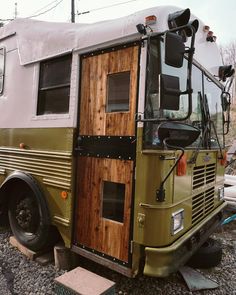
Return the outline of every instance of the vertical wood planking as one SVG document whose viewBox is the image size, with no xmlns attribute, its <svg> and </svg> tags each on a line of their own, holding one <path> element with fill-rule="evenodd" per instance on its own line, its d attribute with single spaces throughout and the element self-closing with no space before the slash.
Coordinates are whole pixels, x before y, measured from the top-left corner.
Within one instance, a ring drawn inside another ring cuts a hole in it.
<svg viewBox="0 0 236 295">
<path fill-rule="evenodd" d="M 133 169 L 134 161 L 129 161 L 113 159 L 80 156 L 78 160 L 78 202 L 75 238 L 78 243 L 128 263 L 130 232 L 131 203 L 132 189 Z M 89 57 L 83 58 L 82 65 L 80 120 L 80 135 L 87 135 L 96 136 L 100 135 L 111 136 L 135 136 L 135 120 L 137 89 L 138 55 L 139 50 L 138 46 L 134 46 L 127 48 L 118 50 L 111 52 Z M 130 71 L 130 98 L 129 111 L 123 112 L 106 113 L 107 87 L 107 76 L 114 73 L 125 72 Z M 103 182 L 106 181 L 125 184 L 125 193 L 124 216 L 123 223 L 103 218 L 102 215 Z"/>
<path fill-rule="evenodd" d="M 126 136 L 135 136 L 135 113 L 137 93 L 138 50 L 138 46 L 134 46 L 112 52 L 85 58 L 82 61 L 82 67 L 81 100 L 80 127 L 80 135 L 102 135 L 117 136 L 121 135 Z M 106 113 L 107 87 L 107 75 L 126 71 L 130 71 L 130 100 L 129 111 L 123 112 Z"/>
<path fill-rule="evenodd" d="M 122 51 L 113 52 L 113 54 L 116 54 L 114 58 L 114 62 L 109 64 L 109 73 L 116 73 L 126 71 L 130 71 L 130 93 L 129 112 L 124 112 L 106 113 L 106 135 L 113 135 L 118 136 L 121 134 L 124 136 L 135 136 L 135 117 L 136 109 L 137 87 L 137 82 L 138 60 L 138 47 L 136 46 L 132 47 L 126 49 Z"/>
<path fill-rule="evenodd" d="M 81 157 L 79 163 L 81 171 L 83 171 L 86 181 L 81 181 L 82 177 L 78 176 L 79 204 L 79 209 L 77 215 L 77 226 L 78 230 L 76 239 L 83 245 L 124 261 L 128 261 L 128 253 L 130 225 L 131 203 L 132 187 L 133 161 L 124 161 L 112 159 L 91 158 L 87 157 Z M 108 181 L 125 184 L 125 194 L 124 215 L 124 219 L 123 223 L 118 222 L 103 218 L 102 215 L 102 191 L 103 181 Z"/>
</svg>

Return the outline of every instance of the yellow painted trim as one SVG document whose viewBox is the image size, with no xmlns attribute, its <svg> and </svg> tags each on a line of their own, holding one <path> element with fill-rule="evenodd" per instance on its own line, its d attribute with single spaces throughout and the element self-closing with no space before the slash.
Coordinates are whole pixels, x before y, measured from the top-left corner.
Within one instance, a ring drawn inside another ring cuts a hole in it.
<svg viewBox="0 0 236 295">
<path fill-rule="evenodd" d="M 70 182 L 65 183 L 67 182 L 65 182 L 52 179 L 47 178 L 43 178 L 43 183 L 47 185 L 53 186 L 57 188 L 64 188 L 69 190 L 71 187 Z"/>
<path fill-rule="evenodd" d="M 70 221 L 67 219 L 57 216 L 53 216 L 53 218 L 55 222 L 64 226 L 69 227 L 70 225 Z"/>
<path fill-rule="evenodd" d="M 68 159 L 71 157 L 72 153 L 70 152 L 61 152 L 51 151 L 35 150 L 31 150 L 15 148 L 1 147 L 0 148 L 0 152 L 7 153 L 13 153 L 26 155 L 43 156 L 50 156 L 56 158 L 63 158 Z"/>
<path fill-rule="evenodd" d="M 189 237 L 193 235 L 203 227 L 205 223 L 206 223 L 215 215 L 225 208 L 227 204 L 225 201 L 223 204 L 222 204 L 218 207 L 209 215 L 202 221 L 199 223 L 194 227 L 188 231 L 188 235 L 184 235 L 176 241 L 171 245 L 166 247 L 158 248 L 153 248 L 147 247 L 144 249 L 151 252 L 160 253 L 165 253 L 172 252 L 176 250 L 185 242 L 189 239 Z"/>
<path fill-rule="evenodd" d="M 0 168 L 0 175 L 5 175 L 6 173 L 6 169 L 4 169 Z"/>
<path fill-rule="evenodd" d="M 149 276 L 160 277 L 165 277 L 177 270 L 180 266 L 184 264 L 187 260 L 201 245 L 210 235 L 214 231 L 215 227 L 220 223 L 220 219 L 213 221 L 215 222 L 208 227 L 208 223 L 221 212 L 225 207 L 227 203 L 223 203 L 206 218 L 190 230 L 189 230 L 187 235 L 182 236 L 171 245 L 163 248 L 145 247 L 145 257 L 146 255 L 144 270 L 144 274 Z M 204 226 L 206 230 L 204 236 L 199 236 L 201 240 L 196 240 L 196 244 L 191 248 L 188 242 L 192 236 L 198 233 Z"/>
</svg>

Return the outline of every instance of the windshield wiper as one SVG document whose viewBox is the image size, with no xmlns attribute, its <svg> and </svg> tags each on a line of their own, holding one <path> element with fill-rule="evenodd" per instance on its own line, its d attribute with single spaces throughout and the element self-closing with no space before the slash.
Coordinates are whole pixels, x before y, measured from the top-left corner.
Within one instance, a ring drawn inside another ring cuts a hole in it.
<svg viewBox="0 0 236 295">
<path fill-rule="evenodd" d="M 198 93 L 200 100 L 202 115 L 202 125 L 205 126 L 204 131 L 203 129 L 202 137 L 199 144 L 197 148 L 194 152 L 192 156 L 189 161 L 189 163 L 195 163 L 202 144 L 203 142 L 203 146 L 207 148 L 207 149 L 211 149 L 211 127 L 212 125 L 213 129 L 216 139 L 218 145 L 220 150 L 221 155 L 219 159 L 223 159 L 223 152 L 220 144 L 218 135 L 216 129 L 215 124 L 211 119 L 208 102 L 206 94 L 204 95 L 204 99 L 200 91 Z"/>
</svg>

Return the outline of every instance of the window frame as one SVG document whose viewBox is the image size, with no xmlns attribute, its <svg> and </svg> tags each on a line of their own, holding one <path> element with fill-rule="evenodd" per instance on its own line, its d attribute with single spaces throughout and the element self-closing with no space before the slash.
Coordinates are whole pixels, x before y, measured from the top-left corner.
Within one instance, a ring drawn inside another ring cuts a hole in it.
<svg viewBox="0 0 236 295">
<path fill-rule="evenodd" d="M 68 54 L 59 56 L 51 58 L 51 59 L 44 60 L 39 63 L 38 78 L 37 100 L 36 103 L 36 117 L 50 116 L 51 117 L 66 117 L 69 115 L 70 107 L 70 98 L 71 84 L 72 64 L 72 59 L 73 57 L 71 53 Z M 56 112 L 54 111 L 50 113 L 40 113 L 40 93 L 46 92 L 48 91 L 61 89 L 65 89 L 68 88 L 69 95 L 68 96 L 68 106 L 66 111 L 64 112 Z M 61 83 L 50 86 L 41 87 L 41 82 L 43 78 L 44 70 L 44 69 L 42 65 L 49 63 L 53 64 L 53 62 L 56 62 L 60 60 L 66 60 L 66 59 L 70 60 L 70 69 L 68 83 Z"/>
<path fill-rule="evenodd" d="M 2 76 L 2 78 L 3 82 L 2 80 L 2 87 L 0 87 L 0 96 L 3 95 L 4 89 L 5 72 L 6 56 L 6 48 L 5 46 L 1 46 L 0 49 L 1 50 L 2 48 L 3 52 L 3 64 L 2 71 L 2 75 L 1 77 L 0 75 L 0 80 Z"/>
<path fill-rule="evenodd" d="M 125 212 L 126 189 L 126 184 L 124 183 L 109 180 L 104 180 L 102 181 L 101 208 L 101 218 L 114 222 L 118 222 L 119 223 L 124 224 Z M 107 198 L 107 197 L 111 192 L 113 188 L 113 193 L 115 190 L 115 199 L 113 194 L 111 199 Z M 108 211 L 112 212 L 112 217 L 107 215 Z M 119 211 L 123 211 L 121 215 L 118 215 Z M 109 209 L 109 205 L 110 203 L 111 207 Z M 116 186 L 115 188 L 113 187 Z"/>
<path fill-rule="evenodd" d="M 130 94 L 131 76 L 131 71 L 123 71 L 119 72 L 109 73 L 107 76 L 107 82 L 106 101 L 106 110 L 105 112 L 110 114 L 113 113 L 126 113 L 130 111 Z M 111 105 L 112 103 L 111 96 L 109 96 L 111 88 L 110 79 L 111 78 L 117 77 L 119 75 L 124 75 L 128 74 L 128 78 L 129 78 L 127 85 L 125 85 L 125 87 L 128 86 L 128 93 L 127 98 L 128 96 L 127 104 L 128 108 L 126 109 L 119 109 L 118 106 L 122 105 L 122 103 L 120 104 L 115 101 L 116 108 L 114 109 L 116 110 L 109 110 L 109 105 L 111 109 Z"/>
</svg>

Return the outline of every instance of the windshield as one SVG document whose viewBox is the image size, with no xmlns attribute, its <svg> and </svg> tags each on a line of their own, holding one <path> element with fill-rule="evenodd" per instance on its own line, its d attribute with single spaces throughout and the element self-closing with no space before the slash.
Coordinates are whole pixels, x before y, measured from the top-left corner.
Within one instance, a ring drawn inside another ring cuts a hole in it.
<svg viewBox="0 0 236 295">
<path fill-rule="evenodd" d="M 192 70 L 192 87 L 193 91 L 192 96 L 192 115 L 184 122 L 200 129 L 201 133 L 198 139 L 189 147 L 212 148 L 219 148 L 218 141 L 222 148 L 224 143 L 223 136 L 223 118 L 221 102 L 221 94 L 222 90 L 211 80 L 197 66 L 193 65 Z M 176 68 L 169 66 L 164 63 L 163 53 L 164 53 L 162 40 L 154 39 L 150 41 L 148 53 L 147 78 L 145 118 L 163 118 L 172 120 L 186 117 L 189 108 L 188 101 L 188 94 L 180 95 L 178 110 L 170 110 L 160 109 L 160 84 L 159 80 L 160 74 L 171 75 L 179 78 L 180 91 L 186 91 L 187 75 L 187 61 L 185 58 L 182 68 Z M 160 142 L 157 135 L 158 123 L 148 122 L 145 123 L 144 142 L 146 148 L 154 148 L 160 146 Z"/>
<path fill-rule="evenodd" d="M 209 107 L 209 113 L 211 121 L 210 138 L 209 137 L 210 142 L 210 146 L 216 148 L 218 144 L 217 139 L 222 147 L 223 147 L 224 143 L 224 137 L 223 132 L 224 134 L 223 125 L 223 116 L 222 107 L 221 96 L 222 90 L 209 78 L 204 75 L 204 95 Z"/>
</svg>

